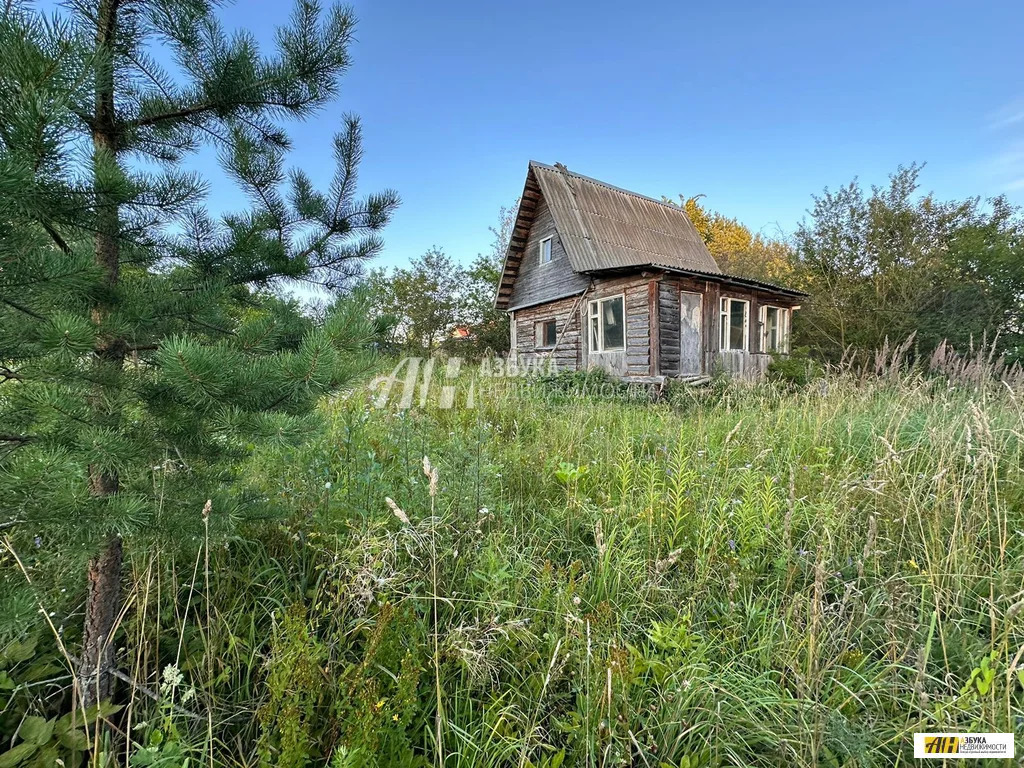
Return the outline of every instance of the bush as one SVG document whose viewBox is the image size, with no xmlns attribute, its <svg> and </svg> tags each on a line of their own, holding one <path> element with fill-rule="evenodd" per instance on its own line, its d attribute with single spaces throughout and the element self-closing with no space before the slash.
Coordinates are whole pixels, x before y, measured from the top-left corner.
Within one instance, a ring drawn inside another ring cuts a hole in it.
<svg viewBox="0 0 1024 768">
<path fill-rule="evenodd" d="M 820 364 L 809 355 L 809 347 L 804 346 L 794 349 L 788 356 L 774 355 L 767 372 L 768 380 L 798 386 L 804 386 L 814 379 L 819 378 L 823 375 L 823 370 Z"/>
</svg>

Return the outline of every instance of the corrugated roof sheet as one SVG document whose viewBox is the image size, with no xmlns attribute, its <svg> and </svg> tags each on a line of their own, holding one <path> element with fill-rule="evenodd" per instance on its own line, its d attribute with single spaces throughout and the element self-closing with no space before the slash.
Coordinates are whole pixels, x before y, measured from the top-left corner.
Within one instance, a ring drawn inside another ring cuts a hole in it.
<svg viewBox="0 0 1024 768">
<path fill-rule="evenodd" d="M 531 161 L 530 167 L 551 210 L 573 268 L 577 272 L 655 264 L 710 274 L 722 274 L 720 269 L 687 215 L 682 209 L 563 169 Z"/>
</svg>

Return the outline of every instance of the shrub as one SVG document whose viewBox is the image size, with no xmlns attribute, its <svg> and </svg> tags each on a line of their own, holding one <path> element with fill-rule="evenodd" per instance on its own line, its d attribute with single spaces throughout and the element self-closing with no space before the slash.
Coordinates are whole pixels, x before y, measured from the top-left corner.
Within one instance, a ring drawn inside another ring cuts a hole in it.
<svg viewBox="0 0 1024 768">
<path fill-rule="evenodd" d="M 820 378 L 823 374 L 823 370 L 820 364 L 810 356 L 808 346 L 794 348 L 788 356 L 774 355 L 768 367 L 767 376 L 769 380 L 797 386 L 804 386 L 814 379 Z"/>
</svg>

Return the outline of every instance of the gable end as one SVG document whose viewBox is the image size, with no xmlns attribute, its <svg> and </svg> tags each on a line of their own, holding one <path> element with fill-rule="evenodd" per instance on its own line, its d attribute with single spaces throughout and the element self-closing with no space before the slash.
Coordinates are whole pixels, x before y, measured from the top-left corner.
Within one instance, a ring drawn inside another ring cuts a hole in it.
<svg viewBox="0 0 1024 768">
<path fill-rule="evenodd" d="M 508 310 L 513 289 L 525 251 L 529 234 L 541 196 L 540 188 L 532 169 L 529 168 L 513 227 L 495 300 L 495 307 Z"/>
</svg>

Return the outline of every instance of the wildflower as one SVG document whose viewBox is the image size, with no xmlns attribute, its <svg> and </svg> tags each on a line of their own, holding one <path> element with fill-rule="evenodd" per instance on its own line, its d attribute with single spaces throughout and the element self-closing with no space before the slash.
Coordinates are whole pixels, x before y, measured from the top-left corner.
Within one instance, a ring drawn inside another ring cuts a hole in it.
<svg viewBox="0 0 1024 768">
<path fill-rule="evenodd" d="M 394 500 L 389 497 L 385 497 L 385 501 L 397 519 L 404 524 L 410 524 L 410 520 L 406 514 L 397 504 Z"/>
<path fill-rule="evenodd" d="M 164 669 L 162 675 L 161 691 L 162 695 L 167 696 L 171 695 L 176 687 L 183 682 L 184 676 L 176 664 L 168 664 Z"/>
<path fill-rule="evenodd" d="M 374 709 L 378 711 L 379 711 L 384 707 L 386 703 L 386 699 L 382 698 L 374 705 Z"/>
<path fill-rule="evenodd" d="M 729 539 L 728 544 L 732 552 L 736 552 L 736 543 L 734 539 Z"/>
<path fill-rule="evenodd" d="M 575 606 L 579 606 L 581 603 L 581 598 L 577 595 L 572 598 L 572 601 Z"/>
<path fill-rule="evenodd" d="M 397 713 L 392 715 L 392 720 L 393 722 L 397 722 L 399 721 L 399 717 Z"/>
<path fill-rule="evenodd" d="M 328 480 L 325 484 L 325 488 L 326 490 L 330 490 L 332 487 L 332 483 L 329 481 Z"/>
</svg>

